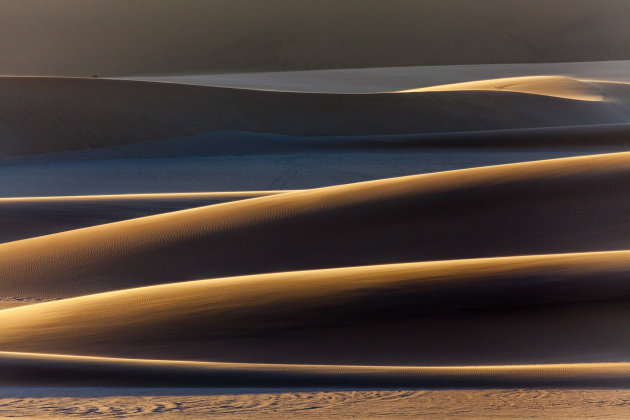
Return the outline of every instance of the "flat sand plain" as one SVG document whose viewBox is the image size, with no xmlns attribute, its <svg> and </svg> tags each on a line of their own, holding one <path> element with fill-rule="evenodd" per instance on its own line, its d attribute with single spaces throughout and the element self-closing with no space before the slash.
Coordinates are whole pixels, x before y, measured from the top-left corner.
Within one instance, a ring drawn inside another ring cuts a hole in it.
<svg viewBox="0 0 630 420">
<path fill-rule="evenodd" d="M 565 419 L 619 419 L 627 416 L 629 392 L 625 390 L 453 390 L 449 391 L 429 390 L 356 390 L 220 389 L 140 389 L 74 388 L 63 390 L 47 388 L 0 388 L 0 416 L 96 418 L 155 418 L 166 419 L 210 417 L 220 419 L 286 419 L 325 419 L 352 418 L 371 419 L 465 419 L 476 418 L 509 419 L 536 418 Z"/>
</svg>

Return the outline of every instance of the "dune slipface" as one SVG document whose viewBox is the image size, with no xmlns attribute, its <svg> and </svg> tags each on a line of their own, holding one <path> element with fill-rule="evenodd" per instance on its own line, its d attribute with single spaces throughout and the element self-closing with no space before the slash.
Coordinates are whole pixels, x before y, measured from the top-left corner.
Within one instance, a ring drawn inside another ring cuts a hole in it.
<svg viewBox="0 0 630 420">
<path fill-rule="evenodd" d="M 57 298 L 155 284 L 244 274 L 431 260 L 628 249 L 630 153 L 613 154 L 542 161 L 405 177 L 289 193 L 169 213 L 13 242 L 0 245 L 0 295 L 8 297 Z"/>
</svg>

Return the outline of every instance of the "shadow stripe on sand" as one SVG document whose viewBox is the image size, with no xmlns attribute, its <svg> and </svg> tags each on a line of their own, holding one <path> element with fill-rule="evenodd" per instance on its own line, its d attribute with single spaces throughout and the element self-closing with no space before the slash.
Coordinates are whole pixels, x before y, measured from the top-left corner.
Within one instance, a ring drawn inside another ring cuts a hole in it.
<svg viewBox="0 0 630 420">
<path fill-rule="evenodd" d="M 1 386 L 32 385 L 54 385 L 62 383 L 66 386 L 173 386 L 204 387 L 308 387 L 316 386 L 346 387 L 441 387 L 452 388 L 478 387 L 482 388 L 499 387 L 508 388 L 515 387 L 630 387 L 630 363 L 604 363 L 486 366 L 460 366 L 438 367 L 404 366 L 292 365 L 165 361 L 161 360 L 120 359 L 78 356 L 0 352 Z"/>
</svg>

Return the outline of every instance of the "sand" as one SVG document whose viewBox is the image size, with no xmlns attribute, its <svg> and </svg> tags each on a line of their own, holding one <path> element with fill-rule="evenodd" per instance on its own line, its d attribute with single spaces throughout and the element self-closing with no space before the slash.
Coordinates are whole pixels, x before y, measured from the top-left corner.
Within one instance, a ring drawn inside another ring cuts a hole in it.
<svg viewBox="0 0 630 420">
<path fill-rule="evenodd" d="M 0 286 L 0 295 L 8 297 L 58 298 L 138 286 L 245 274 L 433 260 L 628 249 L 627 219 L 629 212 L 625 191 L 630 167 L 630 153 L 617 153 L 436 173 L 309 190 L 210 206 L 119 222 L 8 243 L 0 244 L 0 271 L 6 279 Z"/>
<path fill-rule="evenodd" d="M 249 89 L 314 93 L 367 93 L 400 91 L 448 84 L 500 78 L 542 76 L 562 76 L 582 80 L 596 80 L 623 83 L 630 82 L 630 60 L 619 61 L 550 63 L 448 65 L 339 69 L 272 72 L 252 72 L 216 74 L 211 73 L 147 75 L 121 76 L 116 79 L 146 81 Z"/>
<path fill-rule="evenodd" d="M 530 417 L 557 419 L 624 418 L 628 410 L 628 391 L 624 390 L 428 390 L 310 390 L 209 390 L 145 389 L 125 388 L 121 389 L 89 388 L 62 390 L 46 388 L 10 389 L 4 393 L 0 388 L 0 416 L 65 416 L 99 418 L 123 417 L 196 418 L 207 416 L 219 419 L 256 419 L 262 417 L 270 419 L 326 419 L 349 418 L 374 419 L 426 418 L 431 419 L 459 419 L 482 418 L 519 419 Z"/>
<path fill-rule="evenodd" d="M 604 87 L 596 88 L 591 84 L 561 78 L 537 87 L 537 94 L 487 90 L 465 90 L 395 94 L 311 94 L 261 91 L 151 82 L 71 78 L 3 77 L 0 81 L 0 93 L 7 99 L 0 104 L 0 113 L 4 115 L 0 132 L 0 158 L 31 154 L 116 146 L 144 141 L 186 136 L 211 132 L 235 131 L 305 136 L 338 136 L 410 134 L 605 124 L 628 123 L 630 118 L 628 85 L 604 83 Z M 602 90 L 598 101 L 568 99 L 555 96 L 575 97 L 576 84 L 592 96 L 594 90 Z"/>
<path fill-rule="evenodd" d="M 581 386 L 608 387 L 627 386 L 630 363 L 615 363 L 508 366 L 416 367 L 407 366 L 389 367 L 380 366 L 268 365 L 221 363 L 180 362 L 149 360 L 109 359 L 100 358 L 0 352 L 0 363 L 4 374 L 0 383 L 11 386 L 52 386 L 60 380 L 70 386 L 106 386 L 119 383 L 122 376 L 128 377 L 126 385 L 172 386 L 241 387 L 299 387 L 327 386 L 369 388 L 377 386 L 386 389 L 392 387 L 425 387 L 448 388 L 456 384 L 472 387 L 486 387 L 500 386 L 508 388 L 536 384 L 551 387 Z"/>
<path fill-rule="evenodd" d="M 149 354 L 155 358 L 177 360 L 202 360 L 227 362 L 418 366 L 423 365 L 539 364 L 543 363 L 614 362 L 628 359 L 629 336 L 622 327 L 628 315 L 630 251 L 571 254 L 432 262 L 281 273 L 177 283 L 96 294 L 0 311 L 0 349 L 12 351 L 139 358 Z"/>
<path fill-rule="evenodd" d="M 630 57 L 627 1 L 560 0 L 396 1 L 356 0 L 306 2 L 235 0 L 110 0 L 60 0 L 53 6 L 42 0 L 1 3 L 0 76 L 0 416 L 291 418 L 525 418 L 625 417 L 630 377 L 630 309 Z"/>
<path fill-rule="evenodd" d="M 264 5 L 252 0 L 215 0 L 203 2 L 183 0 L 111 0 L 104 4 L 98 0 L 60 0 L 53 5 L 45 0 L 25 0 L 18 2 L 2 2 L 0 13 L 5 18 L 0 33 L 0 67 L 5 74 L 88 75 L 109 75 L 239 72 L 489 63 L 519 63 L 624 60 L 630 59 L 628 16 L 630 8 L 626 0 L 557 0 L 552 3 L 542 0 L 477 0 L 473 2 L 460 0 L 429 1 L 393 0 L 385 8 L 380 0 L 323 0 L 298 4 L 285 0 L 266 1 Z"/>
<path fill-rule="evenodd" d="M 7 242 L 108 223 L 162 213 L 278 193 L 277 191 L 265 191 L 253 192 L 241 191 L 243 192 L 202 193 L 138 194 L 87 196 L 27 197 L 0 198 L 0 242 Z"/>
</svg>

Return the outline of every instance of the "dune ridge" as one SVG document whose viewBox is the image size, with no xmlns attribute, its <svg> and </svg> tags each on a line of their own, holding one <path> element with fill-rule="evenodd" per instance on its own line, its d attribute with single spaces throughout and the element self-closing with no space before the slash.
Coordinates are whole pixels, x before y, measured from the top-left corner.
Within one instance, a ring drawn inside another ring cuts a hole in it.
<svg viewBox="0 0 630 420">
<path fill-rule="evenodd" d="M 12 197 L 0 198 L 0 242 L 7 242 L 71 230 L 145 216 L 243 199 L 280 193 L 284 191 L 243 191 L 237 192 L 176 193 L 69 196 L 37 197 Z"/>
<path fill-rule="evenodd" d="M 3 370 L 1 385 L 57 385 L 59 380 L 73 386 L 95 386 L 120 385 L 120 377 L 125 377 L 125 386 L 169 386 L 204 387 L 213 386 L 250 387 L 254 386 L 273 387 L 311 387 L 315 386 L 390 387 L 503 387 L 507 388 L 543 386 L 548 387 L 612 387 L 627 386 L 630 374 L 630 363 L 562 364 L 548 365 L 504 366 L 420 367 L 412 366 L 353 366 L 273 365 L 119 359 L 40 354 L 0 352 L 0 366 Z"/>
<path fill-rule="evenodd" d="M 151 140 L 179 137 L 211 132 L 238 131 L 304 136 L 340 136 L 408 134 L 585 125 L 627 123 L 630 119 L 625 93 L 619 101 L 586 101 L 503 91 L 457 91 L 398 94 L 332 94 L 273 92 L 137 81 L 74 78 L 2 77 L 0 81 L 0 93 L 7 99 L 0 104 L 0 112 L 3 116 L 0 134 L 0 158 L 31 154 L 116 146 Z M 610 89 L 606 96 L 615 97 L 615 89 Z"/>
<path fill-rule="evenodd" d="M 269 272 L 420 261 L 534 254 L 599 251 L 630 248 L 628 240 L 630 153 L 617 153 L 478 168 L 412 176 L 294 192 L 163 214 L 0 244 L 0 296 L 65 297 L 146 285 L 197 279 Z"/>
<path fill-rule="evenodd" d="M 265 90 L 320 93 L 362 93 L 391 92 L 478 80 L 514 77 L 541 76 L 553 76 L 562 75 L 586 82 L 606 82 L 625 83 L 630 82 L 630 60 L 619 60 L 615 61 L 550 63 L 492 64 L 390 67 L 316 70 L 304 71 L 256 72 L 212 74 L 208 73 L 157 75 L 142 75 L 115 77 L 121 79 L 225 87 Z"/>
<path fill-rule="evenodd" d="M 628 361 L 630 337 L 621 326 L 630 314 L 630 251 L 455 260 L 291 272 L 185 282 L 101 293 L 0 311 L 0 350 L 125 357 L 151 356 L 167 359 L 273 363 L 342 364 L 451 365 L 492 363 L 517 364 L 604 361 Z"/>
<path fill-rule="evenodd" d="M 526 77 L 502 78 L 498 79 L 475 81 L 428 87 L 401 91 L 399 93 L 434 92 L 480 90 L 497 91 L 532 94 L 584 101 L 604 101 L 604 96 L 600 90 L 590 83 L 567 77 L 557 76 L 531 76 Z"/>
</svg>

